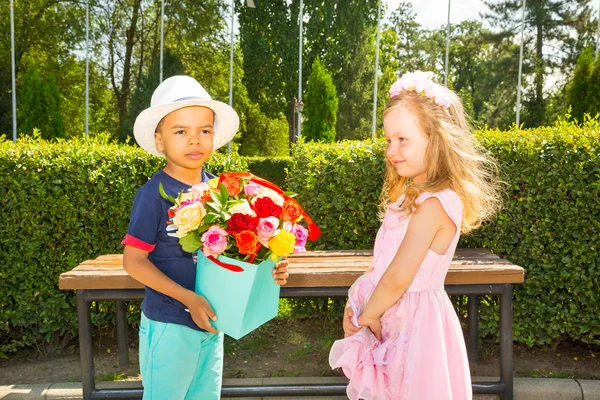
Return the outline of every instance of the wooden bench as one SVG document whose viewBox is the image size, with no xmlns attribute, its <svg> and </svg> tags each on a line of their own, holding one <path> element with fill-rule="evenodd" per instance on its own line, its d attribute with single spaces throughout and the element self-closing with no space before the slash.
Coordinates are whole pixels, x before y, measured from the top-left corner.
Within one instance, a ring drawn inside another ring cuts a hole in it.
<svg viewBox="0 0 600 400">
<path fill-rule="evenodd" d="M 512 304 L 512 284 L 524 282 L 524 269 L 483 249 L 458 249 L 445 281 L 445 288 L 449 295 L 468 295 L 468 337 L 467 344 L 470 362 L 477 362 L 478 323 L 477 319 L 478 295 L 500 295 L 500 381 L 473 383 L 473 392 L 480 394 L 501 394 L 503 400 L 513 400 Z M 83 393 L 83 399 L 132 398 L 142 398 L 143 388 L 125 389 L 95 389 L 92 337 L 91 332 L 90 307 L 92 301 L 115 301 L 119 362 L 121 366 L 129 364 L 127 342 L 126 300 L 142 300 L 144 296 L 143 285 L 129 276 L 122 268 L 122 255 L 102 255 L 94 260 L 88 260 L 71 270 L 60 275 L 59 288 L 65 290 L 76 290 Z M 350 286 L 372 262 L 372 251 L 345 251 L 316 251 L 303 253 L 290 257 L 290 277 L 286 286 L 282 287 L 281 297 L 345 297 Z M 227 397 L 305 395 L 324 396 L 345 395 L 345 385 L 328 384 L 324 385 L 278 386 L 239 386 L 223 387 L 222 396 Z"/>
</svg>

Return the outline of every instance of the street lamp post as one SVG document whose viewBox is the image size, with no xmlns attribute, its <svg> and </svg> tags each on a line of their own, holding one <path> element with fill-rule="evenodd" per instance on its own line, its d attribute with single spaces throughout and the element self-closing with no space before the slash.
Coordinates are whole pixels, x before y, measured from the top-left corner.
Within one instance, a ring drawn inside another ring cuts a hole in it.
<svg viewBox="0 0 600 400">
<path fill-rule="evenodd" d="M 523 58 L 524 36 L 525 17 L 526 11 L 525 9 L 526 5 L 526 0 L 522 0 L 522 5 L 521 37 L 520 50 L 519 62 L 518 75 L 518 89 L 517 93 L 516 116 L 516 123 L 517 129 L 520 125 L 520 112 L 521 102 L 522 80 L 522 66 Z"/>
<path fill-rule="evenodd" d="M 86 53 L 85 76 L 85 135 L 88 136 L 89 134 L 89 0 L 87 0 L 86 3 Z"/>
<path fill-rule="evenodd" d="M 16 78 L 15 55 L 14 32 L 14 7 L 13 0 L 10 0 L 10 18 L 11 40 L 11 58 L 12 80 L 12 111 L 13 133 L 13 141 L 16 141 L 17 135 L 16 109 Z"/>
<path fill-rule="evenodd" d="M 448 0 L 448 10 L 447 25 L 446 40 L 445 61 L 445 67 L 444 84 L 447 88 L 448 84 L 448 80 L 449 62 L 449 54 L 450 32 L 450 18 L 451 4 L 451 0 Z"/>
<path fill-rule="evenodd" d="M 378 79 L 379 57 L 380 28 L 381 1 L 382 0 L 378 0 L 378 4 L 377 27 L 376 44 L 375 72 L 374 81 L 373 108 L 372 125 L 372 140 L 374 139 L 376 131 L 376 124 L 377 102 Z"/>
<path fill-rule="evenodd" d="M 298 95 L 298 105 L 302 104 L 302 66 L 303 30 L 303 0 L 300 0 L 299 13 L 299 72 Z M 298 123 L 298 127 L 297 136 L 300 138 L 301 134 L 302 114 L 301 116 L 302 107 L 296 107 Z"/>
</svg>

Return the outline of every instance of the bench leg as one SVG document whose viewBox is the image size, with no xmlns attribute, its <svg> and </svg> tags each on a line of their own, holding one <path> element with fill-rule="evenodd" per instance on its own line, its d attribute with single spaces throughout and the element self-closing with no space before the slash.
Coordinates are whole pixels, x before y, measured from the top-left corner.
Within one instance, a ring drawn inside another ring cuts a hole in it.
<svg viewBox="0 0 600 400">
<path fill-rule="evenodd" d="M 469 362 L 473 364 L 479 364 L 478 353 L 478 305 L 479 297 L 476 295 L 468 295 L 468 337 L 469 339 L 467 349 L 468 347 L 468 352 Z"/>
<path fill-rule="evenodd" d="M 501 380 L 505 385 L 505 389 L 501 400 L 513 400 L 513 344 L 512 315 L 512 285 L 506 284 L 501 286 L 503 286 L 500 298 L 500 376 Z"/>
<path fill-rule="evenodd" d="M 128 331 L 127 316 L 126 317 L 127 307 L 126 301 L 116 300 L 116 327 L 117 335 L 118 357 L 119 368 L 122 370 L 129 367 Z"/>
<path fill-rule="evenodd" d="M 78 329 L 79 337 L 80 355 L 83 395 L 83 400 L 90 400 L 92 392 L 95 388 L 94 374 L 93 351 L 91 328 L 90 303 L 85 297 L 85 290 L 78 290 L 76 295 L 77 299 Z"/>
</svg>

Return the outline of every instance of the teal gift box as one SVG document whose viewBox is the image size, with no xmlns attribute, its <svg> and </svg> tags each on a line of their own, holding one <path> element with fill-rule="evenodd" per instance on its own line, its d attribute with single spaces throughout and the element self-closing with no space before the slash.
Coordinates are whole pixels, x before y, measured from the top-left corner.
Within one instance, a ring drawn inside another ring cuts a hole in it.
<svg viewBox="0 0 600 400">
<path fill-rule="evenodd" d="M 280 292 L 280 286 L 275 284 L 272 274 L 275 262 L 266 260 L 257 265 L 222 256 L 216 258 L 219 262 L 239 267 L 241 271 L 235 272 L 219 265 L 200 253 L 197 260 L 196 281 L 196 293 L 200 294 L 206 298 L 217 316 L 217 321 L 211 323 L 215 328 L 235 339 L 239 339 L 276 316 L 278 312 L 278 304 Z"/>
</svg>

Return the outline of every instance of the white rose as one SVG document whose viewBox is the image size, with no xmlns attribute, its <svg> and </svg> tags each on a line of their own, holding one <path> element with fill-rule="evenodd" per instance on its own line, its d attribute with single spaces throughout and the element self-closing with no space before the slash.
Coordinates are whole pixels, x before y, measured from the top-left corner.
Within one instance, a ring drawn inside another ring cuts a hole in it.
<svg viewBox="0 0 600 400">
<path fill-rule="evenodd" d="M 173 219 L 173 224 L 178 227 L 177 236 L 180 238 L 184 236 L 191 231 L 198 228 L 202 222 L 206 212 L 206 211 L 201 201 L 197 201 L 182 208 L 178 211 Z"/>
<path fill-rule="evenodd" d="M 255 203 L 257 199 L 261 198 L 266 197 L 270 198 L 275 204 L 282 207 L 284 203 L 284 198 L 276 192 L 273 190 L 265 187 L 261 187 L 263 188 L 259 189 L 257 194 L 252 200 L 252 204 L 254 204 Z"/>
<path fill-rule="evenodd" d="M 243 200 L 243 203 L 234 206 L 229 209 L 229 214 L 234 214 L 238 213 L 248 215 L 254 217 L 256 216 L 256 213 L 252 209 L 250 205 L 247 200 Z"/>
</svg>

